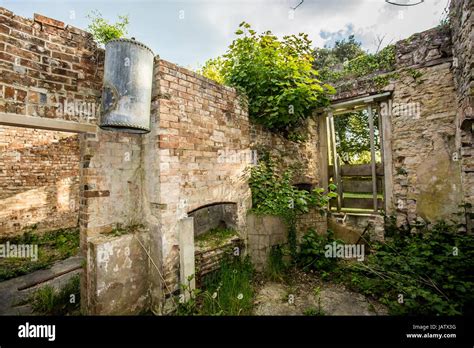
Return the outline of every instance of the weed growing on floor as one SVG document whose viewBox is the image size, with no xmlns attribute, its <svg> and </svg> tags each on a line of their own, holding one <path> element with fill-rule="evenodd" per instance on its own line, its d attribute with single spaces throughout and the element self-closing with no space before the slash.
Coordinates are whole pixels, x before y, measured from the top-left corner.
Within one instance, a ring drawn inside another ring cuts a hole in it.
<svg viewBox="0 0 474 348">
<path fill-rule="evenodd" d="M 474 276 L 472 272 L 474 268 L 474 235 L 459 233 L 456 226 L 445 222 L 439 222 L 431 227 L 425 226 L 419 226 L 418 231 L 414 233 L 400 227 L 398 234 L 394 233 L 392 239 L 385 243 L 373 243 L 372 247 L 376 252 L 370 255 L 365 263 L 353 263 L 349 268 L 351 277 L 350 281 L 354 288 L 363 293 L 375 297 L 388 306 L 391 314 L 440 315 L 449 315 L 470 314 L 474 313 Z"/>
<path fill-rule="evenodd" d="M 336 240 L 334 238 L 334 234 L 329 229 L 325 235 L 319 235 L 314 229 L 310 229 L 307 234 L 303 236 L 301 242 L 297 260 L 298 260 L 298 265 L 305 271 L 313 270 L 319 272 L 321 277 L 324 279 L 328 277 L 331 271 L 336 270 L 338 263 L 338 258 L 329 258 L 325 256 L 325 246 L 335 242 L 342 245 L 342 241 Z"/>
<path fill-rule="evenodd" d="M 474 313 L 474 276 L 472 272 L 474 268 L 474 236 L 470 234 L 460 233 L 457 225 L 441 222 L 431 225 L 420 223 L 414 226 L 397 227 L 392 218 L 387 218 L 386 234 L 387 242 L 370 242 L 369 253 L 363 262 L 340 261 L 336 258 L 325 258 L 324 253 L 324 246 L 332 241 L 330 236 L 319 236 L 312 232 L 303 237 L 299 259 L 299 265 L 306 271 L 310 269 L 319 273 L 323 279 L 329 278 L 334 281 L 340 281 L 354 290 L 371 297 L 386 305 L 391 315 L 457 315 Z"/>
<path fill-rule="evenodd" d="M 280 245 L 277 245 L 272 247 L 269 254 L 267 266 L 265 270 L 265 274 L 267 278 L 273 281 L 282 281 L 286 278 L 287 272 L 291 264 L 285 257 L 289 255 L 289 251 L 285 247 Z"/>
<path fill-rule="evenodd" d="M 252 311 L 254 297 L 253 280 L 254 270 L 249 258 L 228 257 L 223 259 L 221 266 L 218 270 L 206 276 L 203 280 L 203 288 L 189 291 L 189 285 L 183 285 L 183 291 L 188 291 L 190 298 L 188 302 L 182 302 L 178 304 L 176 315 L 250 315 Z"/>
<path fill-rule="evenodd" d="M 78 228 L 60 229 L 41 234 L 36 231 L 36 227 L 33 226 L 23 234 L 19 236 L 7 238 L 0 238 L 0 244 L 21 245 L 21 244 L 34 245 L 38 245 L 38 260 L 33 260 L 26 258 L 0 258 L 0 281 L 6 280 L 12 278 L 33 272 L 33 271 L 50 267 L 55 262 L 78 254 L 79 248 L 79 232 Z"/>
<path fill-rule="evenodd" d="M 75 275 L 59 290 L 54 289 L 52 286 L 44 286 L 33 293 L 30 299 L 31 305 L 35 313 L 43 315 L 75 315 L 79 314 L 80 306 L 80 275 Z"/>
</svg>

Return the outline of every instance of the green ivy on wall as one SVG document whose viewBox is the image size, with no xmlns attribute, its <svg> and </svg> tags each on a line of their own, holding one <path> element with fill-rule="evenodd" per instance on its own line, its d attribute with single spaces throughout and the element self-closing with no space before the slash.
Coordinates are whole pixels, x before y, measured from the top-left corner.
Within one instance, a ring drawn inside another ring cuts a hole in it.
<svg viewBox="0 0 474 348">
<path fill-rule="evenodd" d="M 249 184 L 252 194 L 252 212 L 261 215 L 272 215 L 281 217 L 287 225 L 288 229 L 288 241 L 291 256 L 296 256 L 296 220 L 299 215 L 309 212 L 310 208 L 319 208 L 322 213 L 325 207 L 327 207 L 330 199 L 337 197 L 337 193 L 335 193 L 336 185 L 329 185 L 329 191 L 326 195 L 323 188 L 316 188 L 309 192 L 305 190 L 301 190 L 292 185 L 293 173 L 290 169 L 280 173 L 277 170 L 275 164 L 270 158 L 261 162 L 256 166 L 250 168 L 250 175 Z"/>
</svg>

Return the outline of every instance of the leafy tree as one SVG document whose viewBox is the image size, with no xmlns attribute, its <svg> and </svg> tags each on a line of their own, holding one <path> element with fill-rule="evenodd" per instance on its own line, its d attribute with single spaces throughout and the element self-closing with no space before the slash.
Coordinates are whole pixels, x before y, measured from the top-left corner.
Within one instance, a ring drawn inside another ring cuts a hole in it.
<svg viewBox="0 0 474 348">
<path fill-rule="evenodd" d="M 364 110 L 341 115 L 339 115 L 334 117 L 334 125 L 336 136 L 336 146 L 337 152 L 340 156 L 342 162 L 346 164 L 357 164 L 370 163 L 370 135 L 368 113 Z M 378 134 L 378 115 L 374 114 L 374 143 L 376 151 L 380 150 L 380 144 Z"/>
<path fill-rule="evenodd" d="M 280 40 L 268 30 L 258 36 L 248 23 L 242 22 L 236 32 L 238 38 L 233 41 L 226 54 L 222 57 L 207 63 L 203 69 L 203 74 L 218 81 L 222 79 L 225 84 L 235 87 L 247 95 L 249 106 L 249 115 L 252 120 L 265 126 L 270 129 L 287 134 L 309 116 L 314 108 L 328 104 L 327 94 L 335 92 L 332 87 L 318 80 L 318 73 L 312 66 L 314 59 L 312 55 L 311 42 L 306 34 L 301 33 L 297 35 L 285 36 Z"/>
<path fill-rule="evenodd" d="M 340 40 L 336 41 L 335 46 L 332 48 L 324 47 L 326 48 L 316 48 L 313 53 L 315 58 L 314 64 L 315 68 L 319 70 L 326 69 L 334 69 L 334 68 L 360 56 L 366 55 L 366 53 L 361 47 L 361 43 L 355 40 L 354 35 L 350 35 L 347 40 L 345 39 Z"/>
<path fill-rule="evenodd" d="M 90 13 L 87 17 L 91 20 L 91 22 L 88 27 L 89 32 L 93 35 L 94 39 L 97 43 L 105 45 L 108 41 L 119 38 L 123 37 L 128 33 L 126 29 L 129 23 L 129 19 L 128 15 L 118 15 L 119 21 L 111 25 L 107 20 L 104 19 L 99 11 L 95 10 Z"/>
<path fill-rule="evenodd" d="M 394 45 L 390 45 L 374 54 L 367 53 L 361 47 L 361 43 L 355 40 L 352 34 L 348 39 L 344 39 L 336 42 L 335 46 L 331 48 L 316 48 L 313 53 L 315 59 L 314 66 L 320 73 L 321 80 L 324 81 L 336 82 L 345 78 L 355 78 L 368 75 L 381 71 L 390 71 L 394 69 L 395 61 L 395 49 Z"/>
<path fill-rule="evenodd" d="M 222 57 L 216 57 L 218 58 L 210 59 L 206 62 L 202 68 L 198 69 L 198 73 L 206 77 L 219 83 L 224 84 L 225 82 L 222 70 L 223 70 L 223 65 L 224 61 Z"/>
</svg>

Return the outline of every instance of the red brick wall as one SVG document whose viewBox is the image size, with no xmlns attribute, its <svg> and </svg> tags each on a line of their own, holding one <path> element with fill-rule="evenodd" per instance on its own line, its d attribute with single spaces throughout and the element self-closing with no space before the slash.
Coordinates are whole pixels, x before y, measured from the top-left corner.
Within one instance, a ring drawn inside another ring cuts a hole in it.
<svg viewBox="0 0 474 348">
<path fill-rule="evenodd" d="M 34 20 L 15 15 L 6 9 L 0 8 L 0 112 L 14 113 L 23 115 L 76 120 L 82 118 L 83 122 L 96 123 L 93 111 L 97 111 L 98 101 L 100 94 L 102 75 L 103 50 L 98 49 L 92 39 L 91 34 L 60 22 L 36 14 Z M 65 112 L 65 106 L 71 108 L 71 104 L 78 108 L 83 107 L 90 112 L 81 115 L 80 112 Z"/>
<path fill-rule="evenodd" d="M 150 192 L 147 196 L 152 208 L 158 207 L 157 217 L 161 225 L 160 237 L 164 276 L 168 283 L 171 291 L 176 289 L 178 277 L 179 256 L 177 223 L 188 212 L 207 204 L 227 202 L 237 203 L 237 212 L 236 225 L 241 226 L 245 225 L 245 213 L 250 205 L 250 192 L 246 181 L 243 177 L 245 169 L 250 162 L 249 127 L 247 112 L 235 90 L 219 84 L 193 72 L 166 61 L 160 60 L 155 63 L 155 71 L 152 113 L 153 128 L 152 133 L 144 138 L 145 149 L 144 164 L 152 175 L 157 175 L 155 183 L 147 182 Z"/>
<path fill-rule="evenodd" d="M 74 121 L 96 124 L 102 80 L 104 52 L 93 42 L 91 34 L 61 22 L 36 14 L 33 19 L 23 18 L 0 6 L 0 113 L 6 113 Z M 0 197 L 1 201 L 0 224 L 0 234 L 17 234 L 26 226 L 37 223 L 40 229 L 56 228 L 77 225 L 79 201 L 79 165 L 80 159 L 79 136 L 58 132 L 0 127 Z M 69 199 L 64 195 L 71 188 Z M 16 153 L 20 153 L 21 159 L 18 163 Z"/>
<path fill-rule="evenodd" d="M 37 225 L 37 231 L 78 226 L 79 195 L 79 140 L 77 135 L 70 133 L 12 127 L 0 127 L 0 236 L 20 234 L 26 228 Z"/>
</svg>

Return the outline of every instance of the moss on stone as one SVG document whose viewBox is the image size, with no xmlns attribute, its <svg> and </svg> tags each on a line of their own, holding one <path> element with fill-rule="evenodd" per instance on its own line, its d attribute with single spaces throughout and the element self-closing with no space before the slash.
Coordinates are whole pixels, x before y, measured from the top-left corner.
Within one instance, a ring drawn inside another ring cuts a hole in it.
<svg viewBox="0 0 474 348">
<path fill-rule="evenodd" d="M 234 237 L 238 236 L 238 233 L 234 229 L 226 228 L 214 228 L 196 237 L 195 241 L 198 246 L 203 248 L 208 247 L 217 247 L 222 245 L 229 241 Z"/>
</svg>

